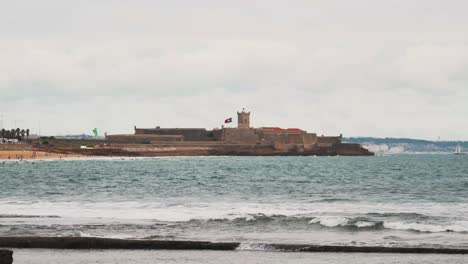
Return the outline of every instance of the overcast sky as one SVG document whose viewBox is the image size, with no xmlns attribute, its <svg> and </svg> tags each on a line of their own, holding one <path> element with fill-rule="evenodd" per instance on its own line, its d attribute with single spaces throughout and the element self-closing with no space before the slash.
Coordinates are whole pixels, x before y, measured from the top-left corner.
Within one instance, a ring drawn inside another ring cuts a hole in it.
<svg viewBox="0 0 468 264">
<path fill-rule="evenodd" d="M 4 127 L 28 127 L 43 134 L 91 134 L 94 126 L 102 133 L 132 133 L 134 127 L 220 127 L 225 118 L 233 116 L 236 123 L 236 111 L 244 107 L 252 112 L 251 121 L 253 126 L 299 127 L 318 134 L 351 136 L 406 137 L 430 139 L 468 140 L 468 0 L 342 0 L 266 1 L 244 0 L 229 1 L 86 0 L 75 1 L 57 0 L 0 0 L 0 112 L 4 113 Z"/>
</svg>

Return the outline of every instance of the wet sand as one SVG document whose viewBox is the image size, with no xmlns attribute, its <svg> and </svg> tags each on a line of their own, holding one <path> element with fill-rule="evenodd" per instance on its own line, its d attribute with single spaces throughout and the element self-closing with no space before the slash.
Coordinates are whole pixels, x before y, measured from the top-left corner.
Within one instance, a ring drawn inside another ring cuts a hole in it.
<svg viewBox="0 0 468 264">
<path fill-rule="evenodd" d="M 0 150 L 0 160 L 22 160 L 45 159 L 53 159 L 68 158 L 72 158 L 85 157 L 85 156 L 78 154 L 69 154 L 51 153 L 42 151 L 22 150 Z"/>
<path fill-rule="evenodd" d="M 179 251 L 161 250 L 61 250 L 39 249 L 14 249 L 14 264 L 49 264 L 53 263 L 82 264 L 94 263 L 99 264 L 123 264 L 138 263 L 142 264 L 157 263 L 206 264 L 224 263 L 229 264 L 239 263 L 250 264 L 268 263 L 273 264 L 287 263 L 302 264 L 372 264 L 376 263 L 387 264 L 409 264 L 420 263 L 437 264 L 442 263 L 461 264 L 466 263 L 466 255 L 460 255 L 421 254 L 365 253 L 317 253 L 242 251 L 215 251 L 207 250 L 199 251 L 193 250 L 189 251 L 183 250 Z"/>
</svg>

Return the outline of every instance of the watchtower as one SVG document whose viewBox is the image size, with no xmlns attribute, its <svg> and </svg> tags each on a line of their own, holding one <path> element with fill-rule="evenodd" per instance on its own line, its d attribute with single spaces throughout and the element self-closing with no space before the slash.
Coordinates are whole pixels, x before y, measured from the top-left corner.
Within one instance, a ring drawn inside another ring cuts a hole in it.
<svg viewBox="0 0 468 264">
<path fill-rule="evenodd" d="M 250 128 L 250 112 L 245 112 L 243 108 L 242 112 L 237 112 L 238 118 L 238 128 Z"/>
</svg>

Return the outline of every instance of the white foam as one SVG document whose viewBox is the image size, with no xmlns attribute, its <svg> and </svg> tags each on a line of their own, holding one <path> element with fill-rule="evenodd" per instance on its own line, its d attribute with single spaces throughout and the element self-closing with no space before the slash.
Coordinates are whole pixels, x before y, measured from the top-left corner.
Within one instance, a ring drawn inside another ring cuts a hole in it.
<svg viewBox="0 0 468 264">
<path fill-rule="evenodd" d="M 395 221 L 397 222 L 384 222 L 383 226 L 388 229 L 403 230 L 413 230 L 421 232 L 445 232 L 449 231 L 458 232 L 468 232 L 468 221 L 456 221 L 449 223 L 444 224 L 424 223 L 405 222 L 401 222 Z"/>
<path fill-rule="evenodd" d="M 275 249 L 271 246 L 267 244 L 257 243 L 253 243 L 243 242 L 245 243 L 240 243 L 240 244 L 236 249 L 236 250 L 243 251 L 275 251 Z"/>
<path fill-rule="evenodd" d="M 354 225 L 359 228 L 370 227 L 375 226 L 376 224 L 375 222 L 359 221 L 357 221 Z"/>
<path fill-rule="evenodd" d="M 79 237 L 93 237 L 93 235 L 89 233 L 81 231 L 78 231 L 77 234 Z"/>
<path fill-rule="evenodd" d="M 256 220 L 256 219 L 254 215 L 247 215 L 245 219 L 247 220 L 245 221 L 252 221 Z"/>
<path fill-rule="evenodd" d="M 348 218 L 344 217 L 336 216 L 320 216 L 322 217 L 317 217 L 309 221 L 309 223 L 314 224 L 320 224 L 324 226 L 330 227 L 334 227 L 343 226 L 347 225 L 349 221 Z"/>
</svg>

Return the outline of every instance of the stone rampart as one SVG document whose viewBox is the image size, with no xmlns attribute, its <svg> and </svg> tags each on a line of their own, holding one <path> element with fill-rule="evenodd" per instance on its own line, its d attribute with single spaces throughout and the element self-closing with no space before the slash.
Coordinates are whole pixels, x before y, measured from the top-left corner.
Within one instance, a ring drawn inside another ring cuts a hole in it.
<svg viewBox="0 0 468 264">
<path fill-rule="evenodd" d="M 334 145 L 342 143 L 341 142 L 341 137 L 340 137 L 321 136 L 317 138 L 317 145 L 320 147 L 330 147 Z"/>
<path fill-rule="evenodd" d="M 92 146 L 96 145 L 105 144 L 107 143 L 105 139 L 79 139 L 57 138 L 49 138 L 47 139 L 40 139 L 30 140 L 27 142 L 34 145 L 38 144 L 54 146 L 84 146 L 82 145 L 88 146 Z"/>
<path fill-rule="evenodd" d="M 143 134 L 129 135 L 124 134 L 120 135 L 110 135 L 106 136 L 106 140 L 111 143 L 126 143 L 133 144 L 131 143 L 142 144 L 148 144 L 152 142 L 177 142 L 184 141 L 184 136 L 180 135 L 161 135 Z"/>
<path fill-rule="evenodd" d="M 137 135 L 144 134 L 149 135 L 147 134 L 156 135 L 179 135 L 183 136 L 185 141 L 211 141 L 215 140 L 213 133 L 203 128 L 135 128 L 135 134 Z"/>
<path fill-rule="evenodd" d="M 224 128 L 223 131 L 223 138 L 222 136 L 223 141 L 228 142 L 239 142 L 251 144 L 255 144 L 259 142 L 260 140 L 259 136 L 257 134 L 255 129 L 245 128 L 237 129 L 239 128 Z"/>
<path fill-rule="evenodd" d="M 308 133 L 303 135 L 303 144 L 305 149 L 310 149 L 315 147 L 316 145 L 317 147 L 317 135 L 314 133 Z"/>
</svg>

